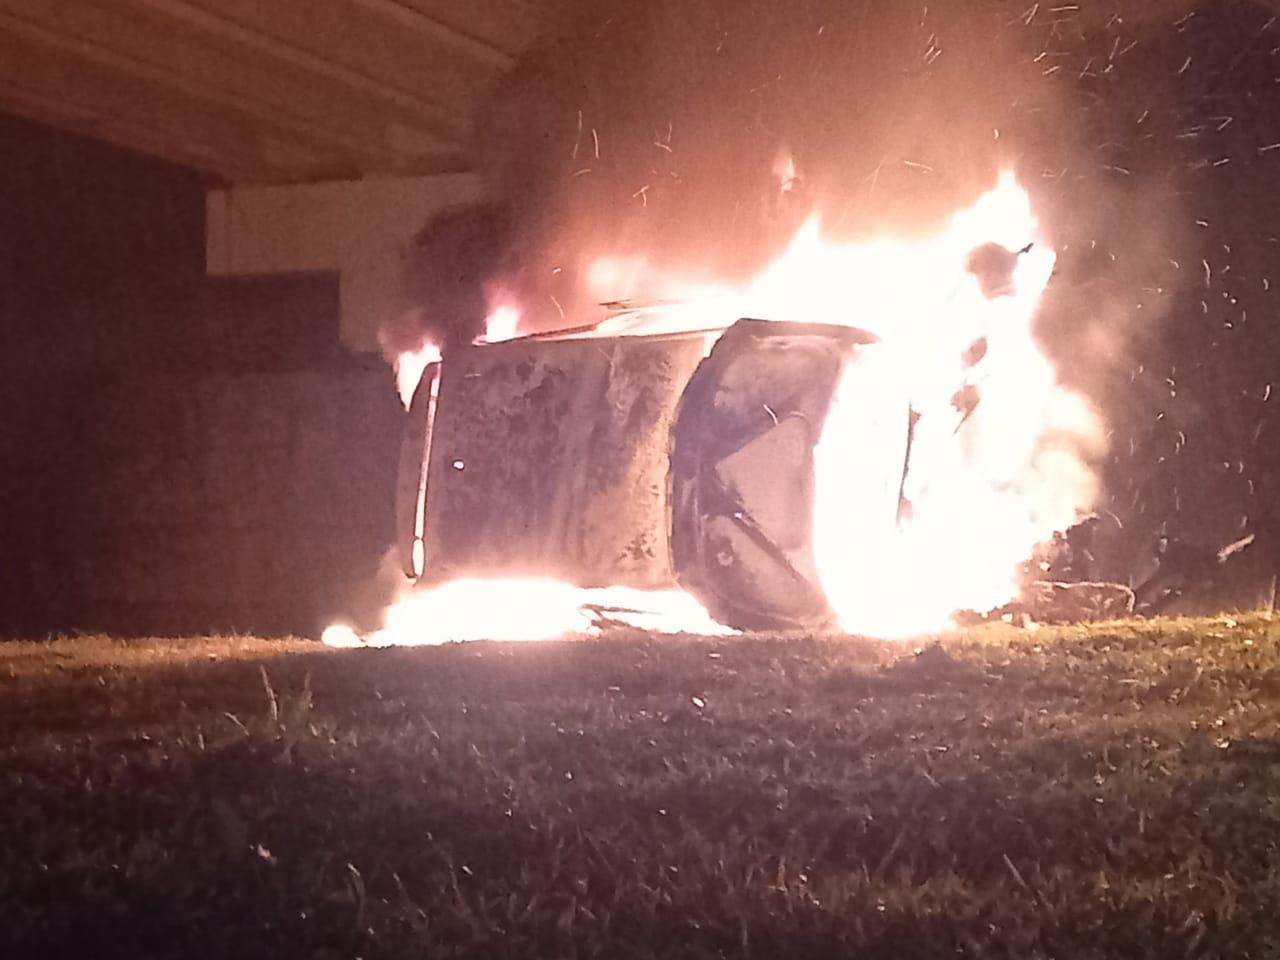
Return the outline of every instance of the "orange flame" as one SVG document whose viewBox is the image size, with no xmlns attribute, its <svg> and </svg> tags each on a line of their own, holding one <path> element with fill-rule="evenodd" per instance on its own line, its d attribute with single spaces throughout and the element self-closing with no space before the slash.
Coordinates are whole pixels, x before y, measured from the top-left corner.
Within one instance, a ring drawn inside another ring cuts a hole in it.
<svg viewBox="0 0 1280 960">
<path fill-rule="evenodd" d="M 398 394 L 404 409 L 408 411 L 412 403 L 413 396 L 427 366 L 441 360 L 441 351 L 433 341 L 424 341 L 422 345 L 415 350 L 402 352 L 396 358 L 394 366 Z"/>
</svg>

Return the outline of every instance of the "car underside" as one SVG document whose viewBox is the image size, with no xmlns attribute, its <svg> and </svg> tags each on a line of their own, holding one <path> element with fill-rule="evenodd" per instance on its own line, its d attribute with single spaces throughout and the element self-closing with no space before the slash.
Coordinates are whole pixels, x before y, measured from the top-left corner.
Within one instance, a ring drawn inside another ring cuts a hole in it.
<svg viewBox="0 0 1280 960">
<path fill-rule="evenodd" d="M 583 587 L 682 588 L 700 601 L 717 621 L 738 629 L 818 628 L 832 624 L 832 614 L 814 562 L 814 453 L 841 379 L 852 376 L 877 386 L 865 392 L 867 412 L 891 427 L 859 433 L 858 459 L 869 475 L 892 478 L 893 498 L 881 497 L 872 507 L 889 524 L 897 511 L 911 433 L 911 412 L 906 396 L 891 387 L 879 362 L 877 338 L 857 328 L 744 319 L 729 327 L 646 333 L 654 311 L 631 311 L 605 328 L 466 346 L 426 369 L 410 405 L 402 451 L 397 504 L 398 539 L 403 570 L 423 587 L 462 577 L 550 576 Z"/>
</svg>

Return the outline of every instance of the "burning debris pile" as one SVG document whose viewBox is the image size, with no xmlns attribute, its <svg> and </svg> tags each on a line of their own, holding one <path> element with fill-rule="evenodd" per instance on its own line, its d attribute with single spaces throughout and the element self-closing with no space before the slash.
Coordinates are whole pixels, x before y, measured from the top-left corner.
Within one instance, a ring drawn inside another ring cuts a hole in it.
<svg viewBox="0 0 1280 960">
<path fill-rule="evenodd" d="M 1258 319 L 1269 303 L 1265 223 L 1251 213 L 1237 242 L 1217 212 L 1243 208 L 1225 173 L 1265 180 L 1280 126 L 1259 98 L 1275 97 L 1273 18 L 1263 5 L 1095 3 L 1057 7 L 989 2 L 948 11 L 862 3 L 749 4 L 753 15 L 726 1 L 702 5 L 605 3 L 573 12 L 517 70 L 488 123 L 483 143 L 498 205 L 445 216 L 425 232 L 411 271 L 416 307 L 386 334 L 407 406 L 454 422 L 458 405 L 493 403 L 448 370 L 478 369 L 475 351 L 511 349 L 487 355 L 514 378 L 506 394 L 516 444 L 502 470 L 558 480 L 487 488 L 484 453 L 451 456 L 438 435 L 412 469 L 416 501 L 409 572 L 421 577 L 411 623 L 394 607 L 383 641 L 405 643 L 476 602 L 532 609 L 544 575 L 577 589 L 684 589 L 730 626 L 829 626 L 892 637 L 943 628 L 966 609 L 1050 620 L 1227 602 L 1211 583 L 1268 581 L 1269 554 L 1241 544 L 1274 541 L 1259 485 L 1278 470 L 1261 445 L 1271 391 Z M 585 549 L 586 523 L 567 520 L 565 509 L 672 495 L 673 520 L 633 544 L 653 562 L 642 582 L 607 578 L 627 549 Z M 809 366 L 729 356 L 725 333 L 742 318 L 871 333 L 872 340 Z M 680 455 L 631 467 L 558 506 L 555 488 L 590 467 L 633 413 L 653 436 L 701 436 L 700 480 L 684 483 Z M 664 340 L 694 343 L 722 378 L 699 392 L 706 429 L 689 435 L 691 368 L 647 408 L 624 372 L 631 345 Z M 526 522 L 546 534 L 538 551 L 491 540 L 487 567 L 453 563 L 460 542 L 430 536 L 459 502 L 472 535 Z M 594 393 L 577 394 L 538 351 L 586 337 L 604 360 Z M 838 368 L 822 401 L 766 384 L 783 368 L 809 387 Z M 545 413 L 564 419 L 563 437 L 539 448 L 530 426 Z M 783 594 L 818 597 L 803 616 L 778 614 Z M 654 621 L 672 630 L 707 622 L 702 609 Z M 575 610 L 602 606 L 572 592 L 562 594 Z M 720 504 L 683 521 L 682 503 Z M 661 303 L 661 309 L 617 309 L 617 301 Z M 752 599 L 725 601 L 720 580 Z M 617 415 L 582 418 L 593 402 Z M 570 631 L 584 622 L 563 616 L 549 620 Z M 1183 542 L 1233 545 L 1192 551 Z"/>
</svg>

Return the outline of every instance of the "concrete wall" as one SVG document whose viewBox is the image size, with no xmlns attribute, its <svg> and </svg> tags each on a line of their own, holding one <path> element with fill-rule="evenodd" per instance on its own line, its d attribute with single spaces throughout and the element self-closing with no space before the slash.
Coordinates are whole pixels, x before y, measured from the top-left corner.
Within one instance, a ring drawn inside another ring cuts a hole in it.
<svg viewBox="0 0 1280 960">
<path fill-rule="evenodd" d="M 334 603 L 357 589 L 390 540 L 394 457 L 400 418 L 388 370 L 377 357 L 355 358 L 339 342 L 339 277 L 333 270 L 206 278 L 205 202 L 210 183 L 191 171 L 0 115 L 0 434 L 0 636 L 35 636 L 72 629 L 195 633 L 223 629 L 311 631 Z"/>
<path fill-rule="evenodd" d="M 247 275 L 300 270 L 333 270 L 340 275 L 340 336 L 345 346 L 354 351 L 376 351 L 378 326 L 401 311 L 403 249 L 433 215 L 448 206 L 481 198 L 482 188 L 478 178 L 464 173 L 429 177 L 398 178 L 268 187 L 239 187 L 211 190 L 207 197 L 206 265 L 210 275 Z"/>
<path fill-rule="evenodd" d="M 80 459 L 86 469 L 76 502 L 76 547 L 70 574 L 74 593 L 92 614 L 94 626 L 118 632 L 199 633 L 209 631 L 300 632 L 311 635 L 346 607 L 372 573 L 392 527 L 394 459 L 399 446 L 397 405 L 384 370 L 185 375 L 160 374 L 124 378 L 89 391 L 85 397 L 86 444 Z"/>
</svg>

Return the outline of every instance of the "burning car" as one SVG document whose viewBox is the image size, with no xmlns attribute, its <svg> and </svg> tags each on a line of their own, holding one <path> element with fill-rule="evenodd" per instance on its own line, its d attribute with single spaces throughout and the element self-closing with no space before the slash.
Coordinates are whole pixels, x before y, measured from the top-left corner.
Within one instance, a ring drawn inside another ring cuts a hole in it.
<svg viewBox="0 0 1280 960">
<path fill-rule="evenodd" d="M 877 505 L 885 524 L 893 522 L 905 473 L 911 414 L 906 394 L 893 388 L 875 336 L 854 327 L 742 319 L 728 328 L 648 334 L 633 332 L 662 314 L 660 308 L 624 310 L 599 330 L 527 337 L 468 347 L 425 369 L 409 410 L 399 483 L 398 524 L 403 571 L 426 586 L 460 578 L 548 576 L 586 588 L 683 589 L 701 602 L 716 621 L 740 629 L 822 627 L 834 622 L 815 563 L 815 452 L 842 378 L 855 377 L 875 400 L 866 415 L 893 427 L 866 431 L 858 451 L 867 475 L 891 478 Z"/>
<path fill-rule="evenodd" d="M 647 277 L 661 301 L 615 303 L 602 323 L 520 336 L 516 308 L 494 309 L 485 338 L 441 356 L 431 344 L 400 354 L 396 372 L 407 413 L 397 497 L 399 567 L 415 587 L 389 608 L 372 643 L 422 643 L 452 639 L 549 637 L 619 621 L 669 632 L 714 629 L 839 629 L 881 636 L 906 636 L 948 627 L 959 611 L 992 611 L 1018 598 L 1035 548 L 1088 512 L 1098 491 L 1093 464 L 1105 449 L 1105 431 L 1087 400 L 1063 385 L 1033 333 L 1033 320 L 1056 259 L 1040 239 L 1027 195 L 1007 176 L 935 236 L 834 243 L 812 221 L 799 229 L 784 253 L 744 284 L 694 284 L 664 276 Z"/>
</svg>

